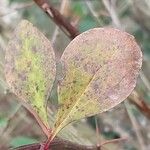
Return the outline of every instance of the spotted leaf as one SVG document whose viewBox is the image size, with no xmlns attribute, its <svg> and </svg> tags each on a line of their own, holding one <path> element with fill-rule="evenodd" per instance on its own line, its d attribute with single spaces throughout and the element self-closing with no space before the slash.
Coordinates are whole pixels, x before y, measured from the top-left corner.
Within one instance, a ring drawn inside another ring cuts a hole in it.
<svg viewBox="0 0 150 150">
<path fill-rule="evenodd" d="M 32 107 L 32 110 L 36 112 L 46 127 L 49 127 L 48 123 L 46 110 L 45 105 L 45 101 L 48 97 L 54 81 L 56 69 L 54 52 L 49 41 L 42 33 L 37 30 L 37 28 L 27 21 L 23 20 L 18 26 L 13 36 L 10 41 L 6 50 L 6 64 L 5 68 L 6 80 L 12 91 L 14 93 L 27 104 Z"/>
<path fill-rule="evenodd" d="M 64 127 L 71 122 L 82 118 L 91 116 L 106 111 L 115 106 L 127 98 L 134 88 L 136 84 L 136 80 L 140 70 L 142 62 L 142 53 L 133 36 L 125 32 L 116 29 L 110 28 L 95 28 L 81 34 L 74 39 L 67 47 L 61 58 L 61 61 L 63 69 L 63 78 L 60 82 L 59 89 L 59 99 L 60 107 L 57 115 L 52 138 Z"/>
</svg>

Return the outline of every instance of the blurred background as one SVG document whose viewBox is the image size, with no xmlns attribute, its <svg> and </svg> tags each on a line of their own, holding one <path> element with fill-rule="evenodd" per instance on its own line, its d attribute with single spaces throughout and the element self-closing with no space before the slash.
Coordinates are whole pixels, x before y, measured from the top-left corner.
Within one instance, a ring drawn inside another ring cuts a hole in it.
<svg viewBox="0 0 150 150">
<path fill-rule="evenodd" d="M 50 0 L 53 6 L 59 10 L 81 33 L 91 28 L 98 27 L 109 26 L 119 28 L 128 32 L 134 35 L 143 52 L 143 65 L 136 88 L 126 101 L 109 111 L 90 118 L 81 120 L 66 127 L 59 135 L 62 138 L 67 139 L 80 144 L 89 145 L 95 145 L 104 142 L 105 140 L 109 140 L 117 138 L 125 138 L 128 140 L 109 144 L 101 148 L 105 150 L 150 150 L 150 0 Z M 5 49 L 9 39 L 12 35 L 14 29 L 22 19 L 27 19 L 40 29 L 39 30 L 45 34 L 52 43 L 58 60 L 62 54 L 64 49 L 69 44 L 70 40 L 42 10 L 31 0 L 0 0 L 0 150 L 5 150 L 19 146 L 44 141 L 46 138 L 44 134 L 31 114 L 22 106 L 15 96 L 6 93 L 7 86 L 5 81 L 4 72 L 4 61 Z M 56 104 L 57 100 L 56 86 L 54 86 L 49 103 Z M 50 107 L 49 114 L 50 119 L 53 123 L 54 117 L 55 107 Z M 95 132 L 98 127 L 99 132 Z"/>
</svg>

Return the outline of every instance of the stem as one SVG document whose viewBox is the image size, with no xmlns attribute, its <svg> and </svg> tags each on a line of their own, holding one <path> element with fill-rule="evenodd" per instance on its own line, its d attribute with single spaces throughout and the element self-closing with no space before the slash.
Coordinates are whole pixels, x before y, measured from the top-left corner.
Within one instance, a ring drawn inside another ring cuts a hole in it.
<svg viewBox="0 0 150 150">
<path fill-rule="evenodd" d="M 71 24 L 62 14 L 61 16 L 61 13 L 56 9 L 46 0 L 34 0 L 35 3 L 50 17 L 60 28 L 66 35 L 72 39 L 76 37 L 79 33 L 79 31 L 73 26 Z"/>
<path fill-rule="evenodd" d="M 48 150 L 51 142 L 52 142 L 53 138 L 52 137 L 52 133 L 49 138 L 47 140 L 44 146 L 44 149 L 42 150 Z"/>
<path fill-rule="evenodd" d="M 53 150 L 97 150 L 97 147 L 93 146 L 94 147 L 89 146 L 85 146 L 81 145 L 65 140 L 63 140 L 59 138 L 55 138 L 51 143 L 52 144 L 48 147 L 47 148 L 46 150 L 47 150 L 51 148 Z M 34 143 L 36 144 L 32 144 L 28 145 L 19 147 L 13 150 L 39 150 L 41 148 L 41 144 L 39 143 Z"/>
<path fill-rule="evenodd" d="M 112 140 L 103 142 L 100 146 L 86 146 L 71 142 L 67 140 L 64 140 L 59 138 L 55 138 L 51 143 L 51 144 L 48 148 L 47 146 L 47 150 L 50 150 L 51 147 L 51 150 L 101 150 L 102 146 L 107 144 L 119 142 L 125 140 L 125 138 L 114 139 Z M 14 149 L 15 150 L 39 150 L 41 148 L 41 144 L 39 143 L 34 143 L 36 144 L 32 144 L 19 147 Z"/>
</svg>

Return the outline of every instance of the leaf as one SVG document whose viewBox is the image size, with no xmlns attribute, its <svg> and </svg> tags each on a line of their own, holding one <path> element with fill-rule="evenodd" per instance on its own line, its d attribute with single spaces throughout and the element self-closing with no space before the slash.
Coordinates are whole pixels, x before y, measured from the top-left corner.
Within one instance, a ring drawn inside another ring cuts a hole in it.
<svg viewBox="0 0 150 150">
<path fill-rule="evenodd" d="M 135 41 L 134 37 L 127 33 L 116 29 L 110 28 L 95 28 L 81 34 L 74 39 L 67 47 L 61 59 L 62 65 L 64 68 L 63 78 L 59 86 L 59 103 L 61 107 L 59 108 L 58 112 L 54 126 L 52 139 L 64 127 L 71 122 L 82 118 L 91 116 L 106 111 L 115 106 L 127 98 L 134 88 L 136 84 L 136 80 L 140 70 L 142 62 L 142 55 L 141 51 L 139 47 Z"/>
<path fill-rule="evenodd" d="M 42 121 L 45 125 L 47 127 L 49 127 L 48 123 L 46 110 L 45 105 L 45 101 L 48 97 L 54 81 L 56 69 L 54 52 L 52 47 L 48 39 L 41 33 L 30 23 L 29 22 L 24 20 L 18 26 L 14 34 L 14 35 L 10 41 L 6 50 L 6 54 L 5 59 L 6 59 L 5 72 L 6 80 L 12 91 L 14 93 L 21 99 L 29 104 L 28 106 L 32 106 L 32 108 L 39 116 Z"/>
</svg>

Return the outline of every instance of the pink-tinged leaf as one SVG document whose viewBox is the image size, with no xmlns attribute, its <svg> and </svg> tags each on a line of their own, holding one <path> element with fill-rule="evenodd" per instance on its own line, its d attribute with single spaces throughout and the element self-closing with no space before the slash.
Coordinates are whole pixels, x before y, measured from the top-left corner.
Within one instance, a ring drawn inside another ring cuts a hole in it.
<svg viewBox="0 0 150 150">
<path fill-rule="evenodd" d="M 65 50 L 64 54 L 62 55 L 61 62 L 64 70 L 63 74 L 63 78 L 59 86 L 59 102 L 61 107 L 59 108 L 54 127 L 53 136 L 52 138 L 64 127 L 69 123 L 75 120 L 101 113 L 108 110 L 113 107 L 117 105 L 127 98 L 135 87 L 138 74 L 142 64 L 142 54 L 140 49 L 133 36 L 125 32 L 116 29 L 110 28 L 95 28 L 83 33 L 78 36 L 69 44 Z"/>
<path fill-rule="evenodd" d="M 52 87 L 54 82 L 56 69 L 54 52 L 52 47 L 48 39 L 40 32 L 39 32 L 37 28 L 27 21 L 23 20 L 17 27 L 14 34 L 9 43 L 6 50 L 6 64 L 5 68 L 6 80 L 12 92 L 14 93 L 28 105 L 37 115 L 41 120 L 46 127 L 49 128 L 46 109 L 45 107 L 45 103 L 49 95 L 49 93 Z"/>
</svg>

